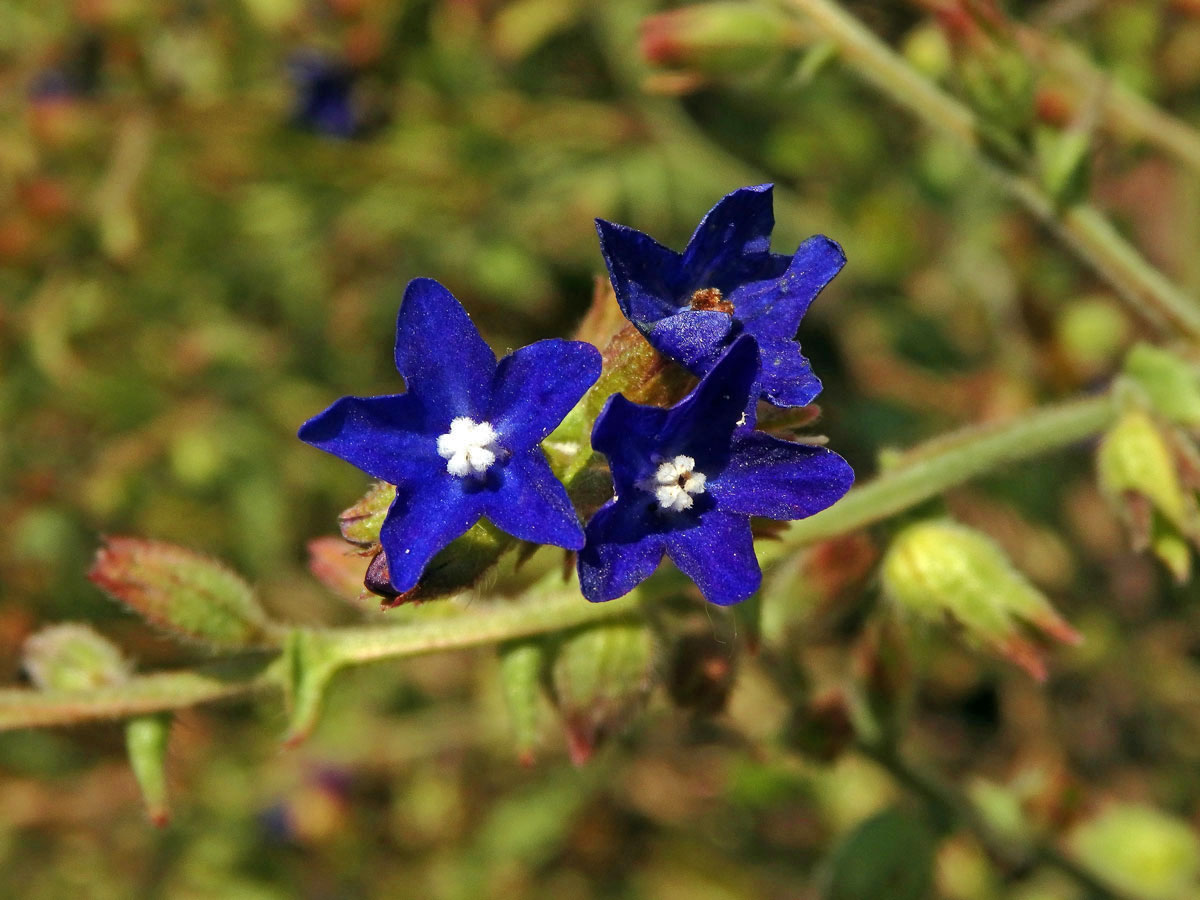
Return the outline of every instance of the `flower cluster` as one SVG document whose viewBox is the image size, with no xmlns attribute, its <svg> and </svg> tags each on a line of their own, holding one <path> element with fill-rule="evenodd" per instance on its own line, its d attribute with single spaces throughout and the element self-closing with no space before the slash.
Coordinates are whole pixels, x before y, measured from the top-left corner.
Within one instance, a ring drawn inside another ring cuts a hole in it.
<svg viewBox="0 0 1200 900">
<path fill-rule="evenodd" d="M 845 263 L 840 247 L 821 235 L 809 239 L 789 258 L 768 251 L 773 221 L 770 185 L 744 188 L 727 195 L 704 217 L 682 255 L 632 229 L 597 220 L 603 254 L 621 310 L 652 347 L 700 378 L 691 391 L 671 407 L 640 405 L 617 393 L 608 398 L 592 427 L 591 448 L 607 460 L 615 493 L 581 528 L 570 495 L 553 471 L 540 446 L 601 376 L 601 353 L 589 343 L 556 339 L 540 341 L 497 360 L 456 299 L 436 281 L 418 278 L 409 284 L 398 314 L 394 362 L 407 383 L 405 393 L 376 397 L 345 397 L 300 427 L 299 437 L 397 488 L 378 535 L 391 589 L 400 595 L 417 587 L 432 559 L 483 517 L 516 539 L 577 550 L 580 585 L 586 599 L 600 602 L 623 595 L 652 574 L 666 554 L 709 601 L 726 606 L 751 596 L 761 581 L 750 525 L 752 515 L 784 520 L 803 518 L 834 504 L 852 484 L 853 472 L 839 455 L 821 447 L 789 442 L 755 430 L 758 400 L 791 407 L 810 403 L 822 387 L 793 337 L 806 308 Z"/>
</svg>

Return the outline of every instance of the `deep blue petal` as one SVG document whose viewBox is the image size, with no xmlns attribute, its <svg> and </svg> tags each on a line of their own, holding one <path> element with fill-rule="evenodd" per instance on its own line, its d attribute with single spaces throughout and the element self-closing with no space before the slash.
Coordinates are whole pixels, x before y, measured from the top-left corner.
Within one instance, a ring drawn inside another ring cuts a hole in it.
<svg viewBox="0 0 1200 900">
<path fill-rule="evenodd" d="M 753 540 L 748 517 L 731 513 L 718 508 L 705 512 L 699 527 L 668 532 L 665 537 L 667 555 L 683 573 L 693 580 L 709 602 L 724 606 L 740 602 L 750 596 L 760 585 L 762 576 L 754 551 Z"/>
<path fill-rule="evenodd" d="M 723 355 L 691 393 L 668 411 L 667 418 L 659 434 L 659 455 L 668 458 L 676 454 L 685 454 L 694 458 L 698 469 L 707 474 L 725 464 L 731 435 L 747 409 L 751 389 L 759 370 L 759 352 L 754 338 L 744 335 L 733 342 Z"/>
<path fill-rule="evenodd" d="M 409 282 L 398 314 L 395 351 L 396 367 L 406 380 L 409 392 L 420 397 L 438 427 L 446 427 L 453 418 L 464 415 L 479 421 L 487 409 L 493 379 L 497 365 L 495 355 L 484 341 L 462 306 L 447 289 L 432 279 L 418 278 Z"/>
<path fill-rule="evenodd" d="M 813 371 L 809 362 L 802 354 L 799 343 L 791 341 L 774 340 L 760 343 L 761 366 L 757 382 L 758 391 L 771 403 L 781 407 L 804 406 L 813 401 L 822 389 L 822 384 Z"/>
<path fill-rule="evenodd" d="M 627 318 L 644 332 L 655 322 L 678 311 L 686 302 L 679 297 L 685 286 L 681 284 L 681 258 L 679 254 L 663 246 L 648 236 L 632 228 L 597 219 L 596 224 L 601 249 L 620 308 Z"/>
<path fill-rule="evenodd" d="M 662 558 L 665 544 L 664 537 L 656 529 L 655 515 L 645 503 L 610 501 L 593 516 L 586 528 L 586 543 L 578 557 L 578 570 L 582 593 L 591 602 L 607 601 L 625 595 L 654 572 Z"/>
<path fill-rule="evenodd" d="M 770 237 L 774 224 L 772 205 L 772 185 L 766 184 L 738 189 L 723 197 L 702 219 L 683 254 L 683 271 L 692 290 L 708 287 L 729 291 L 746 280 L 757 277 L 768 260 Z"/>
<path fill-rule="evenodd" d="M 535 446 L 513 456 L 496 476 L 498 487 L 482 492 L 484 514 L 502 530 L 522 540 L 579 550 L 584 544 L 584 533 L 564 487 L 554 475 L 540 449 Z"/>
<path fill-rule="evenodd" d="M 389 579 L 396 591 L 402 593 L 416 586 L 424 569 L 437 552 L 468 530 L 482 516 L 484 490 L 472 491 L 466 481 L 443 472 L 398 486 L 397 496 L 388 511 L 380 532 L 380 540 L 388 562 Z"/>
<path fill-rule="evenodd" d="M 500 435 L 502 445 L 513 452 L 539 444 L 562 420 L 599 376 L 601 369 L 601 356 L 596 348 L 584 342 L 549 339 L 524 347 L 501 359 L 496 370 L 487 419 Z"/>
<path fill-rule="evenodd" d="M 716 478 L 709 480 L 707 487 L 718 508 L 727 512 L 761 516 L 779 520 L 789 520 L 807 517 L 832 505 L 848 491 L 854 480 L 853 471 L 843 458 L 828 449 L 784 441 L 760 432 L 735 436 L 727 467 Z"/>
<path fill-rule="evenodd" d="M 699 374 L 711 366 L 730 332 L 733 322 L 732 317 L 724 312 L 709 310 L 686 310 L 656 321 L 647 334 L 647 340 L 660 352 Z"/>
<path fill-rule="evenodd" d="M 430 433 L 424 408 L 419 399 L 411 393 L 363 398 L 344 397 L 302 425 L 298 433 L 300 439 L 348 462 L 378 479 L 394 484 L 407 479 L 426 477 L 426 473 L 445 466 L 436 455 L 436 434 Z"/>
<path fill-rule="evenodd" d="M 816 235 L 803 242 L 793 256 L 786 270 L 776 282 L 750 285 L 731 295 L 737 318 L 744 323 L 746 330 L 764 342 L 772 338 L 789 340 L 794 337 L 803 316 L 814 299 L 845 265 L 846 257 L 837 243 L 822 235 Z"/>
<path fill-rule="evenodd" d="M 617 495 L 628 494 L 636 489 L 635 482 L 642 477 L 652 458 L 659 449 L 659 436 L 668 419 L 669 410 L 636 404 L 617 393 L 609 398 L 594 424 L 591 439 L 592 447 L 607 457 Z"/>
</svg>

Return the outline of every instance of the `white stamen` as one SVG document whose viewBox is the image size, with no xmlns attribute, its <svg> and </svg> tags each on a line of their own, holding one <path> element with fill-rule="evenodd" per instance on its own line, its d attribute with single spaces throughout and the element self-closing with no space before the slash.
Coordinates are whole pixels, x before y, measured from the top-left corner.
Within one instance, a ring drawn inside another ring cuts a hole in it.
<svg viewBox="0 0 1200 900">
<path fill-rule="evenodd" d="M 446 469 L 450 474 L 460 477 L 483 474 L 494 464 L 501 450 L 495 443 L 498 436 L 492 426 L 486 422 L 478 423 L 468 417 L 456 417 L 450 424 L 450 431 L 437 437 L 437 453 L 447 461 Z"/>
<path fill-rule="evenodd" d="M 693 458 L 679 454 L 673 460 L 661 462 L 652 477 L 640 482 L 638 486 L 647 491 L 653 493 L 661 509 L 679 512 L 689 509 L 694 505 L 693 497 L 706 492 L 706 475 L 694 470 L 695 462 Z"/>
</svg>

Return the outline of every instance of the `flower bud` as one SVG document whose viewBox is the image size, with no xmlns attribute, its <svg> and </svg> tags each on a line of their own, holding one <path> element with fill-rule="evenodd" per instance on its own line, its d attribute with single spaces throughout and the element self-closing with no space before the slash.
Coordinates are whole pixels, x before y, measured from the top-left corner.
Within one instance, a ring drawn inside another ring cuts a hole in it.
<svg viewBox="0 0 1200 900">
<path fill-rule="evenodd" d="M 934 623 L 950 618 L 963 627 L 968 638 L 1001 654 L 1040 681 L 1046 677 L 1045 667 L 1037 647 L 1018 630 L 1018 619 L 1065 643 L 1077 643 L 1081 637 L 1061 618 L 1044 595 L 1013 568 L 1001 549 L 984 535 L 950 520 L 927 520 L 907 527 L 894 540 L 881 566 L 884 591 L 903 610 Z"/>
<path fill-rule="evenodd" d="M 1121 895 L 1149 900 L 1182 900 L 1194 897 L 1195 886 L 1200 875 L 1200 841 L 1187 823 L 1149 807 L 1129 804 L 1112 806 L 1074 828 L 1068 842 L 1073 853 L 1087 869 Z"/>
<path fill-rule="evenodd" d="M 679 707 L 692 710 L 701 715 L 715 715 L 723 710 L 736 679 L 738 664 L 738 643 L 719 640 L 713 628 L 680 634 L 670 654 L 666 686 L 672 701 Z"/>
<path fill-rule="evenodd" d="M 559 646 L 552 666 L 552 684 L 555 701 L 564 721 L 570 758 L 577 765 L 585 764 L 601 741 L 622 728 L 642 706 L 653 683 L 653 641 L 650 632 L 640 623 L 627 622 L 598 625 L 578 632 L 569 637 Z"/>
<path fill-rule="evenodd" d="M 1195 452 L 1182 436 L 1172 434 L 1141 409 L 1129 408 L 1102 439 L 1097 455 L 1097 469 L 1100 488 L 1130 530 L 1134 549 L 1141 550 L 1149 548 L 1181 582 L 1190 575 L 1190 553 L 1186 546 L 1188 541 L 1195 543 L 1200 537 L 1200 515 L 1194 495 L 1195 484 L 1200 480 L 1200 464 L 1194 459 Z"/>
<path fill-rule="evenodd" d="M 131 538 L 115 537 L 106 540 L 88 574 L 90 580 L 115 599 L 137 612 L 150 623 L 163 628 L 176 637 L 223 647 L 244 647 L 259 643 L 270 624 L 249 585 L 230 570 L 212 559 L 174 545 Z"/>
<path fill-rule="evenodd" d="M 126 748 L 132 769 L 142 794 L 149 818 L 155 826 L 161 827 L 167 824 L 169 817 L 165 764 L 172 718 L 170 714 L 161 714 L 140 717 L 130 720 L 125 727 Z"/>
<path fill-rule="evenodd" d="M 648 17 L 643 21 L 640 46 L 643 57 L 653 64 L 694 68 L 717 73 L 730 73 L 755 69 L 762 65 L 765 53 L 794 46 L 798 43 L 796 29 L 782 13 L 767 6 L 737 2 L 712 2 L 692 5 Z"/>
<path fill-rule="evenodd" d="M 527 767 L 534 762 L 534 754 L 542 733 L 544 702 L 542 694 L 542 678 L 546 662 L 545 645 L 540 639 L 507 643 L 499 648 L 501 685 L 520 762 Z"/>
<path fill-rule="evenodd" d="M 788 724 L 785 736 L 786 743 L 795 750 L 819 762 L 828 763 L 836 760 L 852 741 L 855 733 L 850 709 L 845 695 L 840 689 L 833 689 L 806 700 L 796 707 Z"/>
<path fill-rule="evenodd" d="M 125 681 L 131 674 L 131 666 L 115 645 L 87 625 L 74 623 L 65 623 L 44 628 L 28 638 L 24 646 L 23 668 L 35 686 L 43 690 L 68 691 L 85 691 L 114 685 Z"/>
</svg>

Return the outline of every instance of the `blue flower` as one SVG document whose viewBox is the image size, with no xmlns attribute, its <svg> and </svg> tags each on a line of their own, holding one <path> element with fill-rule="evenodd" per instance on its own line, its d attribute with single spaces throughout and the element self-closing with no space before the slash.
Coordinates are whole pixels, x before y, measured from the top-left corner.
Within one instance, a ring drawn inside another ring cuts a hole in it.
<svg viewBox="0 0 1200 900">
<path fill-rule="evenodd" d="M 608 458 L 616 495 L 593 516 L 586 528 L 587 543 L 579 556 L 578 566 L 583 595 L 593 602 L 622 596 L 653 573 L 664 553 L 697 585 L 708 601 L 724 606 L 744 600 L 759 587 L 761 576 L 753 545 L 749 516 L 783 519 L 800 519 L 826 508 L 843 496 L 853 481 L 853 471 L 840 456 L 824 448 L 784 441 L 745 427 L 743 413 L 759 367 L 759 352 L 753 337 L 738 337 L 692 392 L 671 409 L 641 406 L 614 394 L 595 422 L 591 445 Z"/>
<path fill-rule="evenodd" d="M 289 60 L 288 69 L 297 91 L 292 116 L 296 126 L 337 138 L 352 138 L 360 132 L 360 124 L 354 101 L 354 89 L 358 74 L 347 64 L 313 53 L 298 53 Z"/>
<path fill-rule="evenodd" d="M 822 386 L 794 339 L 801 320 L 811 302 L 845 264 L 845 256 L 837 243 L 819 234 L 803 242 L 792 257 L 770 253 L 769 242 L 774 223 L 771 184 L 742 188 L 727 195 L 702 219 L 683 254 L 670 250 L 633 228 L 596 220 L 602 250 L 621 310 L 655 348 L 700 376 L 712 369 L 726 347 L 743 332 L 755 336 L 760 348 L 762 365 L 750 398 L 763 397 L 777 406 L 802 406 L 814 400 Z"/>
<path fill-rule="evenodd" d="M 558 339 L 542 340 L 497 360 L 455 297 L 432 279 L 415 279 L 408 285 L 397 319 L 395 363 L 406 382 L 406 393 L 375 397 L 344 397 L 302 426 L 298 437 L 397 487 L 397 497 L 388 510 L 379 535 L 393 588 L 401 593 L 414 587 L 433 556 L 483 516 L 519 539 L 577 549 L 583 546 L 583 533 L 566 492 L 538 446 L 600 375 L 600 353 L 589 344 Z"/>
</svg>

